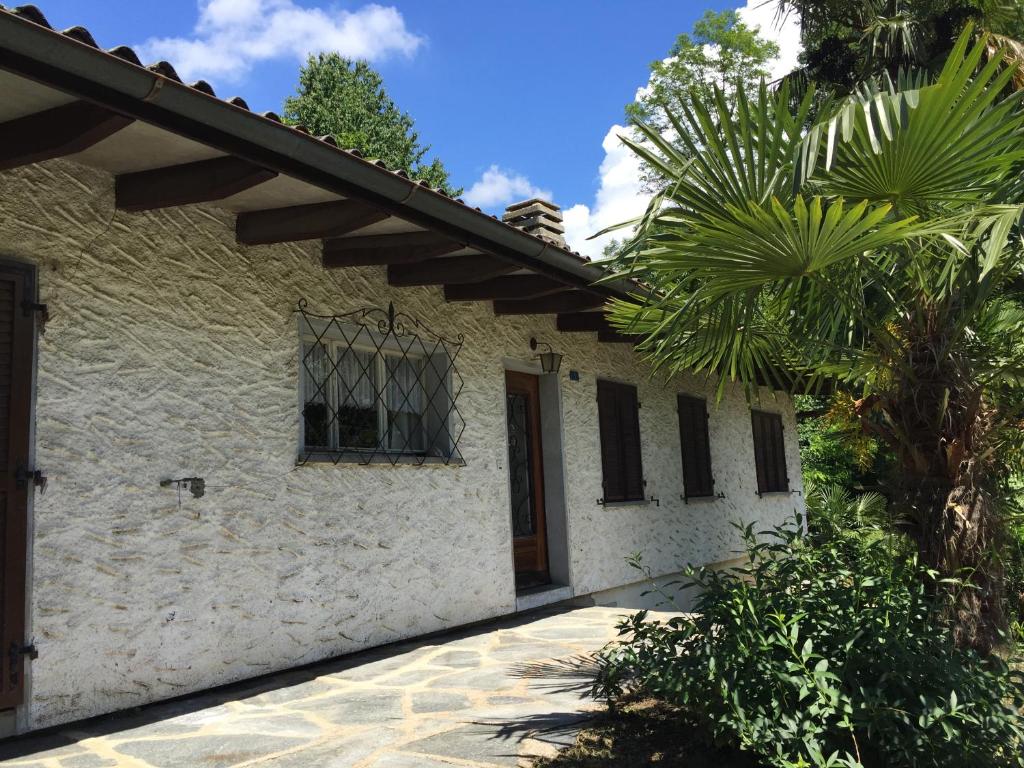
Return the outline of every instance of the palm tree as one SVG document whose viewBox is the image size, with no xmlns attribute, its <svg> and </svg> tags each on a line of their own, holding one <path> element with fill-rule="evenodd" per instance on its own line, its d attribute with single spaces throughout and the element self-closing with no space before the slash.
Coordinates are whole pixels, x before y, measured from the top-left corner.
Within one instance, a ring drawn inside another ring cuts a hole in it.
<svg viewBox="0 0 1024 768">
<path fill-rule="evenodd" d="M 720 389 L 737 382 L 752 400 L 765 396 L 764 384 L 792 391 L 819 391 L 823 385 L 851 393 L 861 429 L 889 443 L 899 462 L 899 480 L 887 492 L 924 562 L 942 574 L 967 580 L 950 600 L 959 642 L 987 650 L 1002 625 L 1000 571 L 993 550 L 1001 534 L 998 495 L 1018 451 L 1003 451 L 1005 442 L 1019 442 L 1024 393 L 1024 311 L 1021 304 L 1022 242 L 1021 170 L 1024 166 L 1024 111 L 1009 84 L 1016 71 L 986 53 L 989 39 L 964 32 L 935 79 L 916 74 L 863 86 L 846 100 L 819 107 L 809 128 L 812 92 L 795 108 L 784 84 L 778 92 L 738 93 L 731 112 L 721 91 L 711 100 L 695 94 L 671 119 L 687 153 L 647 126 L 639 125 L 647 142 L 625 141 L 666 179 L 665 191 L 656 197 L 616 262 L 618 276 L 636 277 L 647 291 L 610 307 L 614 324 L 643 338 L 640 348 L 665 370 L 697 370 L 717 379 Z"/>
<path fill-rule="evenodd" d="M 801 20 L 804 65 L 791 75 L 795 86 L 812 80 L 820 87 L 847 93 L 860 81 L 886 73 L 895 78 L 900 71 L 911 67 L 938 72 L 965 25 L 972 24 L 979 34 L 989 34 L 991 44 L 1003 48 L 1009 60 L 1020 61 L 1024 45 L 1019 41 L 1024 33 L 1024 8 L 1018 0 L 764 0 L 776 4 L 779 16 L 797 15 Z"/>
</svg>

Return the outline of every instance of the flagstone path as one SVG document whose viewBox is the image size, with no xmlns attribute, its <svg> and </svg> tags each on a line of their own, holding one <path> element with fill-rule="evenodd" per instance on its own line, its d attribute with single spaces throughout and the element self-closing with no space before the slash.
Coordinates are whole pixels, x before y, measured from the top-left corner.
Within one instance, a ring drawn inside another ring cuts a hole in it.
<svg viewBox="0 0 1024 768">
<path fill-rule="evenodd" d="M 16 739 L 0 745 L 0 765 L 27 768 L 151 768 L 255 766 L 279 768 L 413 768 L 529 766 L 531 756 L 546 754 L 573 741 L 580 726 L 600 704 L 587 696 L 593 674 L 593 653 L 616 636 L 614 626 L 622 609 L 591 607 L 515 617 L 427 641 L 409 642 L 340 659 L 125 714 L 86 721 L 43 736 Z"/>
</svg>

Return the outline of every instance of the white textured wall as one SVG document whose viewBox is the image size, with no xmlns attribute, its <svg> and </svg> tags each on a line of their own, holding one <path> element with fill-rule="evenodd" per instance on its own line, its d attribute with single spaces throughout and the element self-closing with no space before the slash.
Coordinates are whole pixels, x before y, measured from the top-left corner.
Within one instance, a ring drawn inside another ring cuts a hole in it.
<svg viewBox="0 0 1024 768">
<path fill-rule="evenodd" d="M 576 595 L 637 580 L 623 556 L 638 549 L 658 574 L 687 563 L 728 559 L 736 545 L 729 519 L 780 521 L 803 503 L 798 495 L 756 498 L 748 405 L 734 394 L 710 413 L 714 472 L 726 499 L 683 505 L 675 392 L 701 392 L 699 383 L 652 381 L 626 345 L 599 345 L 592 334 L 557 334 L 551 317 L 495 318 L 487 303 L 445 305 L 438 289 L 390 289 L 379 268 L 325 272 L 315 243 L 247 248 L 234 244 L 232 216 L 209 208 L 188 207 L 143 214 L 114 213 L 111 177 L 61 160 L 0 175 L 0 252 L 39 264 L 42 296 L 52 315 L 38 349 L 37 464 L 51 480 L 47 492 L 35 501 L 30 626 L 41 655 L 32 665 L 29 726 L 35 728 L 143 703 L 515 610 L 505 456 L 503 358 L 529 359 L 528 338 L 537 334 L 565 353 L 562 378 L 571 567 Z M 302 297 L 318 312 L 340 312 L 390 301 L 445 335 L 466 334 L 459 368 L 467 383 L 459 402 L 467 427 L 460 446 L 466 467 L 294 466 L 298 437 L 296 303 Z M 662 504 L 602 508 L 595 381 L 599 375 L 639 384 L 644 467 L 650 493 Z M 769 397 L 762 405 L 784 413 L 790 476 L 797 487 L 800 476 L 792 410 L 788 400 Z M 161 477 L 204 476 L 208 495 L 198 501 L 157 486 Z M 569 369 L 580 371 L 580 382 L 568 381 Z"/>
</svg>

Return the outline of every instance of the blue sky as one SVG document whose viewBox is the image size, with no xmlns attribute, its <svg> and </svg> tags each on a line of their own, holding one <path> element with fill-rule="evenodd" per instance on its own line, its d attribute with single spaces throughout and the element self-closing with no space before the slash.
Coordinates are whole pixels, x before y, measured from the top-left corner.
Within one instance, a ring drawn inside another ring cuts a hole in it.
<svg viewBox="0 0 1024 768">
<path fill-rule="evenodd" d="M 165 57 L 189 79 L 207 78 L 222 97 L 241 95 L 256 110 L 280 110 L 283 99 L 294 91 L 300 55 L 311 47 L 337 47 L 345 54 L 369 58 L 382 74 L 395 102 L 414 117 L 419 134 L 448 167 L 455 183 L 466 188 L 468 200 L 496 213 L 514 199 L 541 192 L 574 213 L 566 218 L 575 242 L 619 216 L 627 218 L 643 203 L 629 177 L 634 169 L 616 145 L 614 126 L 623 123 L 623 107 L 646 82 L 650 62 L 665 55 L 679 32 L 688 31 L 704 10 L 737 7 L 728 0 L 628 0 L 520 0 L 514 4 L 472 0 L 386 0 L 377 4 L 323 0 L 102 0 L 41 0 L 40 6 L 54 27 L 87 26 L 103 48 L 125 43 L 137 48 L 146 62 Z M 573 242 L 574 246 L 591 252 L 595 245 Z"/>
</svg>

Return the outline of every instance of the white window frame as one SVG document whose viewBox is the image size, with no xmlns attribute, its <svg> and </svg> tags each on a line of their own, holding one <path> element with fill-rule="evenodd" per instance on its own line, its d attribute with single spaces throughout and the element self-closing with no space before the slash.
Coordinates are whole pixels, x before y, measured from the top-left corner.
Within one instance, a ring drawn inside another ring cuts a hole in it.
<svg viewBox="0 0 1024 768">
<path fill-rule="evenodd" d="M 383 341 L 380 334 L 364 326 L 346 325 L 345 330 L 349 339 L 359 336 L 372 339 L 372 343 L 351 343 L 338 331 L 329 329 L 329 322 L 300 319 L 298 352 L 299 446 L 300 453 L 313 455 L 327 451 L 355 457 L 377 454 L 396 456 L 431 457 L 436 447 L 429 445 L 426 420 L 433 398 L 443 394 L 452 397 L 452 370 L 444 371 L 444 385 L 429 393 L 422 381 L 423 369 L 430 357 L 410 351 L 413 341 L 411 336 L 406 347 L 401 345 L 401 340 L 392 336 Z M 327 448 L 311 446 L 306 443 L 305 402 L 305 385 L 309 375 L 304 361 L 306 345 L 322 344 L 330 360 L 332 383 L 326 387 L 326 403 L 335 415 L 338 410 L 340 389 L 337 381 L 338 373 L 332 367 L 346 350 L 372 355 L 374 368 L 375 407 L 377 412 L 377 445 L 372 448 L 339 445 L 340 426 L 335 418 L 329 431 Z M 422 450 L 403 450 L 380 445 L 381 441 L 388 439 L 388 420 L 387 393 L 377 389 L 389 380 L 386 368 L 386 359 L 404 358 L 419 364 L 424 409 L 419 413 Z M 451 413 L 443 414 L 446 428 L 439 437 L 451 443 Z M 453 451 L 449 444 L 447 452 Z"/>
</svg>

